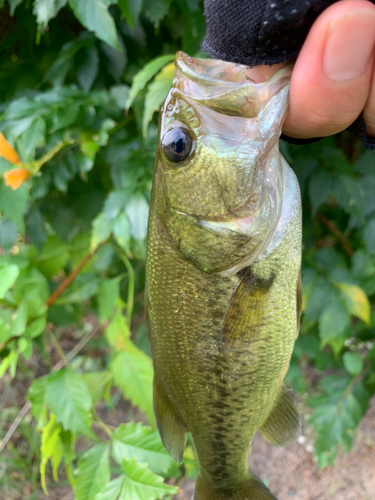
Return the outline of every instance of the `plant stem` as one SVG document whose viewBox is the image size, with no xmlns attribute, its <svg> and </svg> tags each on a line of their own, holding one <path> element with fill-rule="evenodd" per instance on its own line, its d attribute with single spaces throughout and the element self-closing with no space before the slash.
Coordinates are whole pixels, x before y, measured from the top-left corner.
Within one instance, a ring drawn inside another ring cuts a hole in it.
<svg viewBox="0 0 375 500">
<path fill-rule="evenodd" d="M 129 282 L 128 287 L 127 310 L 127 321 L 130 329 L 134 303 L 134 298 L 135 278 L 135 274 L 132 266 L 129 260 L 126 255 L 122 251 L 115 247 L 115 249 L 120 258 L 123 262 L 127 270 Z"/>
<path fill-rule="evenodd" d="M 319 220 L 327 227 L 339 240 L 342 246 L 346 251 L 350 257 L 352 256 L 354 252 L 347 238 L 343 232 L 339 229 L 337 228 L 336 224 L 332 221 L 331 221 L 325 216 L 321 213 L 319 211 L 316 215 Z"/>
<path fill-rule="evenodd" d="M 59 343 L 50 328 L 47 328 L 47 330 L 50 336 L 53 343 L 55 349 L 59 355 L 65 366 L 69 366 L 68 360 L 67 360 L 63 351 Z"/>
<path fill-rule="evenodd" d="M 108 436 L 112 439 L 113 435 L 113 433 L 108 425 L 99 418 L 96 413 L 96 419 L 93 423 L 104 430 Z"/>
<path fill-rule="evenodd" d="M 74 139 L 68 139 L 64 141 L 61 141 L 52 148 L 44 155 L 38 160 L 35 161 L 31 163 L 31 170 L 33 174 L 37 173 L 41 168 L 44 164 L 51 160 L 58 152 L 66 146 L 70 145 L 74 143 Z"/>
</svg>

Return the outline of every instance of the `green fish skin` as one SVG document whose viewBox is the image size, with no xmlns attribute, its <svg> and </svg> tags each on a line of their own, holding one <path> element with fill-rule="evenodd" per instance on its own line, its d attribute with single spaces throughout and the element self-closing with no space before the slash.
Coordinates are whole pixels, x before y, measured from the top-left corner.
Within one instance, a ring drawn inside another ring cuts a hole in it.
<svg viewBox="0 0 375 500">
<path fill-rule="evenodd" d="M 177 53 L 174 82 L 161 111 L 159 144 L 156 157 L 149 222 L 146 279 L 146 305 L 154 365 L 154 409 L 161 438 L 167 450 L 177 461 L 181 461 L 185 445 L 186 431 L 191 433 L 199 464 L 199 473 L 195 494 L 195 500 L 269 500 L 275 498 L 259 479 L 248 470 L 247 461 L 252 439 L 257 430 L 274 445 L 285 446 L 295 441 L 300 433 L 300 418 L 283 382 L 298 332 L 301 307 L 300 273 L 301 255 L 301 206 L 299 188 L 295 175 L 278 151 L 278 140 L 288 104 L 290 68 L 279 70 L 269 81 L 254 84 L 249 78 L 247 67 L 220 61 L 193 59 L 182 53 Z"/>
</svg>

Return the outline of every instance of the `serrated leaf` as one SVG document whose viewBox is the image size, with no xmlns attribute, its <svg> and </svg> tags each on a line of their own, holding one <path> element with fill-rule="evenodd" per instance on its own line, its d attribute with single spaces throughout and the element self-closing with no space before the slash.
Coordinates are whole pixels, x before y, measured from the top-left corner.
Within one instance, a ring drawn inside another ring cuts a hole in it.
<svg viewBox="0 0 375 500">
<path fill-rule="evenodd" d="M 116 353 L 111 362 L 111 370 L 113 374 L 115 382 L 121 389 L 127 399 L 146 413 L 151 424 L 155 428 L 155 419 L 153 411 L 152 385 L 153 379 L 153 369 L 151 359 L 133 345 L 129 344 L 129 351 L 124 351 Z"/>
<path fill-rule="evenodd" d="M 114 21 L 108 10 L 108 6 L 103 0 L 69 0 L 69 4 L 78 20 L 89 30 L 94 32 L 97 37 L 98 38 L 117 50 L 121 50 L 118 40 L 118 37 Z"/>
<path fill-rule="evenodd" d="M 164 484 L 162 477 L 156 475 L 147 468 L 147 464 L 140 464 L 133 460 L 128 461 L 124 460 L 122 464 L 122 468 L 125 474 L 120 476 L 111 482 L 96 496 L 95 500 L 157 500 L 168 494 L 172 495 L 178 492 L 178 488 Z"/>
<path fill-rule="evenodd" d="M 105 334 L 106 338 L 110 345 L 117 349 L 126 349 L 128 346 L 127 341 L 130 336 L 130 329 L 125 317 L 119 309 L 105 330 Z"/>
<path fill-rule="evenodd" d="M 118 0 L 118 4 L 126 20 L 131 27 L 134 28 L 138 21 L 139 16 L 142 6 L 143 0 Z"/>
<path fill-rule="evenodd" d="M 169 10 L 170 6 L 171 0 L 144 0 L 144 9 L 148 18 L 152 21 L 157 28 L 161 20 L 165 17 Z"/>
<path fill-rule="evenodd" d="M 4 298 L 4 297 L 8 290 L 12 287 L 16 280 L 19 274 L 19 267 L 14 264 L 7 265 L 0 265 L 0 299 Z"/>
<path fill-rule="evenodd" d="M 357 352 L 345 352 L 343 356 L 343 361 L 345 368 L 349 374 L 353 375 L 354 376 L 360 374 L 363 369 L 363 363 L 362 356 Z"/>
<path fill-rule="evenodd" d="M 91 372 L 85 373 L 81 375 L 82 379 L 87 386 L 91 396 L 94 406 L 99 402 L 102 397 L 107 385 L 111 380 L 112 376 L 109 371 L 103 371 L 99 372 Z"/>
<path fill-rule="evenodd" d="M 65 430 L 69 430 L 74 433 L 79 431 L 83 434 L 92 436 L 92 432 L 90 428 L 92 420 L 92 411 L 93 403 L 90 394 L 86 385 L 77 373 L 69 368 L 66 368 L 50 376 L 46 393 L 46 400 L 52 411 L 56 416 L 57 421 L 61 423 Z"/>
<path fill-rule="evenodd" d="M 40 429 L 46 425 L 46 420 L 47 416 L 46 411 L 46 400 L 45 398 L 48 385 L 48 376 L 43 376 L 33 381 L 28 390 L 27 397 L 31 404 L 31 411 L 33 415 L 37 421 L 37 428 Z"/>
<path fill-rule="evenodd" d="M 120 425 L 113 433 L 113 447 L 112 451 L 113 457 L 120 466 L 124 459 L 127 460 L 135 459 L 139 462 L 146 462 L 151 470 L 156 473 L 165 473 L 176 463 L 163 446 L 158 431 L 154 431 L 150 428 L 139 423 L 129 422 L 130 423 Z"/>
<path fill-rule="evenodd" d="M 365 323 L 370 324 L 370 304 L 368 298 L 363 290 L 359 286 L 348 283 L 336 283 L 336 286 L 343 292 L 343 296 L 347 309 L 352 315 L 362 319 Z"/>
<path fill-rule="evenodd" d="M 63 447 L 60 438 L 62 428 L 60 424 L 56 422 L 56 417 L 52 414 L 47 424 L 42 428 L 41 437 L 41 458 L 40 467 L 41 483 L 44 493 L 48 495 L 46 484 L 46 478 L 45 473 L 48 460 L 51 460 L 54 479 L 58 481 L 57 470 L 63 455 Z"/>
<path fill-rule="evenodd" d="M 78 463 L 78 469 L 75 484 L 75 500 L 95 500 L 97 495 L 110 480 L 109 453 L 109 443 L 104 443 L 95 446 L 83 454 Z"/>
<path fill-rule="evenodd" d="M 126 109 L 129 109 L 133 101 L 137 95 L 144 87 L 153 76 L 157 73 L 167 64 L 174 59 L 174 55 L 165 55 L 152 60 L 152 61 L 145 65 L 145 67 L 135 75 L 129 94 L 129 96 L 126 105 Z"/>
<path fill-rule="evenodd" d="M 172 85 L 174 72 L 174 63 L 170 63 L 163 68 L 155 78 L 153 82 L 149 85 L 146 96 L 145 101 L 142 128 L 143 136 L 147 137 L 147 129 L 150 122 L 155 111 L 158 111 L 166 97 Z"/>
</svg>

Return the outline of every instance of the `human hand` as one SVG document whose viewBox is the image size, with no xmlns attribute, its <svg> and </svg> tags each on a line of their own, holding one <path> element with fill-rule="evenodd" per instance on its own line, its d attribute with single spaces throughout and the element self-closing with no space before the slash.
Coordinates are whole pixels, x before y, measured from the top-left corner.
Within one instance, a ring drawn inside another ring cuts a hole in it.
<svg viewBox="0 0 375 500">
<path fill-rule="evenodd" d="M 368 0 L 343 0 L 330 6 L 315 21 L 296 61 L 291 78 L 290 99 L 290 109 L 283 128 L 283 133 L 288 136 L 299 139 L 332 135 L 343 130 L 353 123 L 362 111 L 368 135 L 375 137 L 375 80 L 374 76 L 375 18 L 375 5 Z M 267 73 L 273 72 L 282 65 L 275 65 L 268 69 Z"/>
</svg>

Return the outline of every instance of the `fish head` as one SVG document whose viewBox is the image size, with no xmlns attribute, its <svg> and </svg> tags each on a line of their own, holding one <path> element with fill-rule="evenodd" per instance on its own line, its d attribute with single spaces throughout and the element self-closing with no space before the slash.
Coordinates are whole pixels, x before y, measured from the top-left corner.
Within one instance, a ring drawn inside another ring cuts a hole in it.
<svg viewBox="0 0 375 500">
<path fill-rule="evenodd" d="M 257 83 L 250 78 L 250 69 L 242 65 L 207 59 L 194 59 L 179 51 L 176 56 L 174 82 L 162 108 L 159 131 L 159 142 L 155 170 L 165 201 L 164 219 L 172 242 L 176 248 L 206 272 L 231 272 L 257 256 L 271 238 L 279 217 L 282 197 L 282 170 L 278 149 L 278 141 L 287 106 L 290 68 L 279 70 L 269 81 Z"/>
</svg>

